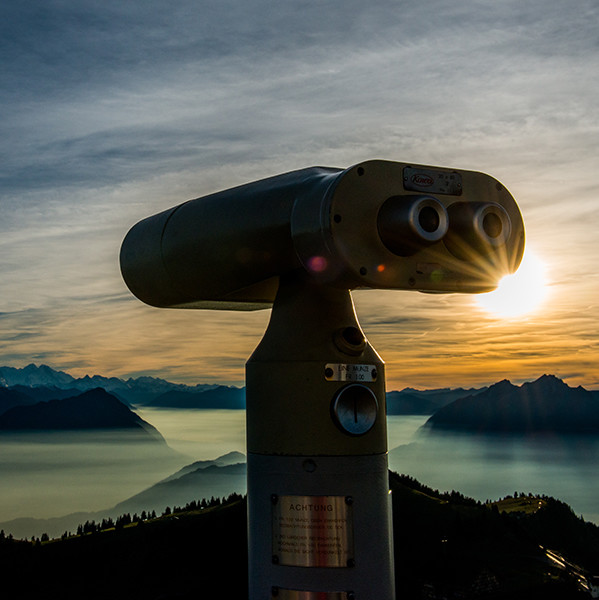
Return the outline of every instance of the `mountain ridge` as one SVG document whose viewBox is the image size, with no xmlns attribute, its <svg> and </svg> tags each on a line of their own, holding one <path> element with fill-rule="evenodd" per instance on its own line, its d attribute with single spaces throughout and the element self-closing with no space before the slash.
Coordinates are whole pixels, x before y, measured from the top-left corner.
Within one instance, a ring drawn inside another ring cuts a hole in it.
<svg viewBox="0 0 599 600">
<path fill-rule="evenodd" d="M 81 392 L 100 387 L 115 395 L 122 401 L 132 404 L 143 404 L 165 392 L 175 390 L 197 392 L 214 388 L 216 384 L 197 384 L 193 386 L 169 382 L 163 379 L 146 376 L 135 378 L 130 377 L 125 380 L 120 378 L 97 375 L 76 378 L 63 371 L 57 371 L 44 364 L 38 366 L 31 362 L 25 367 L 21 368 L 0 366 L 0 387 L 8 388 L 20 385 L 30 387 L 41 387 L 74 388 Z"/>
<path fill-rule="evenodd" d="M 599 392 L 587 390 L 581 386 L 574 388 L 569 386 L 556 376 L 546 374 L 533 381 L 517 386 L 505 379 L 496 383 L 483 392 L 461 398 L 441 408 L 430 417 L 425 424 L 425 429 L 436 430 L 443 429 L 481 433 L 530 433 L 595 434 L 599 433 Z"/>
<path fill-rule="evenodd" d="M 13 367 L 0 367 L 0 414 L 17 403 L 32 404 L 22 396 L 10 395 L 11 390 L 36 399 L 52 399 L 99 387 L 114 395 L 126 405 L 148 406 L 154 408 L 209 409 L 245 409 L 245 388 L 215 384 L 197 384 L 193 386 L 172 383 L 162 379 L 145 376 L 134 378 L 122 379 L 98 375 L 76 378 L 63 371 L 57 371 L 46 365 L 37 366 L 32 363 L 21 369 Z M 387 415 L 434 415 L 440 410 L 456 401 L 480 396 L 487 393 L 497 394 L 500 385 L 507 389 L 514 385 L 506 379 L 492 385 L 479 388 L 440 388 L 423 390 L 407 387 L 399 391 L 387 391 Z M 581 386 L 571 388 L 555 375 L 544 375 L 532 382 L 525 382 L 520 387 L 525 394 L 542 386 L 545 395 L 559 394 L 565 387 L 571 390 L 581 390 L 599 399 L 599 390 L 587 390 Z"/>
<path fill-rule="evenodd" d="M 0 415 L 0 431 L 32 431 L 125 429 L 140 431 L 157 441 L 166 442 L 157 429 L 148 423 L 132 411 L 117 398 L 102 388 L 97 388 L 84 392 L 79 395 L 62 399 L 55 399 L 24 405 L 14 406 Z"/>
</svg>

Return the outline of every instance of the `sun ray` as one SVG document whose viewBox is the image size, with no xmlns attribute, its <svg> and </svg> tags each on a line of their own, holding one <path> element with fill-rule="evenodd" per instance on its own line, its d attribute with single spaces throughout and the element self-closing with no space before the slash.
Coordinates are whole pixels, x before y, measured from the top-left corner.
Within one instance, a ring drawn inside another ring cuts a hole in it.
<svg viewBox="0 0 599 600">
<path fill-rule="evenodd" d="M 498 317 L 517 318 L 527 315 L 539 309 L 547 297 L 548 289 L 544 264 L 533 252 L 527 249 L 519 268 L 516 272 L 501 279 L 496 290 L 476 296 L 475 301 L 477 305 L 486 311 Z"/>
</svg>

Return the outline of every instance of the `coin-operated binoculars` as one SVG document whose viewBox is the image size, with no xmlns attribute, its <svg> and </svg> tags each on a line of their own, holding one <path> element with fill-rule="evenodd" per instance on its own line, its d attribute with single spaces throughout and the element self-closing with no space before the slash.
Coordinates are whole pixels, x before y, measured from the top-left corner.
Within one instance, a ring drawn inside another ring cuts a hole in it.
<svg viewBox="0 0 599 600">
<path fill-rule="evenodd" d="M 130 230 L 121 248 L 121 269 L 128 287 L 142 301 L 157 307 L 248 310 L 272 307 L 271 319 L 264 337 L 246 364 L 249 567 L 250 600 L 391 600 L 394 596 L 392 524 L 388 477 L 384 363 L 365 338 L 355 315 L 350 290 L 361 288 L 414 290 L 437 293 L 490 291 L 502 276 L 517 269 L 524 249 L 524 228 L 519 209 L 509 192 L 494 178 L 475 172 L 374 160 L 343 169 L 314 167 L 292 172 L 196 199 L 141 221 Z"/>
</svg>

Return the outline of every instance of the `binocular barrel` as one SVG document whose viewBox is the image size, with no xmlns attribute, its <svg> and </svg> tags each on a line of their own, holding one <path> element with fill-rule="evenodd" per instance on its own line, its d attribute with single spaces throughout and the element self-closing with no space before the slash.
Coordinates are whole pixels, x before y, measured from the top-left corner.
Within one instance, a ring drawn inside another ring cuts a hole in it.
<svg viewBox="0 0 599 600">
<path fill-rule="evenodd" d="M 279 277 L 296 271 L 305 273 L 317 283 L 350 289 L 361 288 L 410 289 L 426 292 L 479 292 L 492 290 L 502 276 L 517 269 L 524 249 L 524 224 L 515 200 L 499 182 L 487 175 L 477 172 L 372 160 L 344 169 L 313 167 L 269 178 L 192 200 L 144 220 L 133 227 L 123 242 L 120 259 L 123 276 L 131 291 L 144 302 L 161 307 L 252 309 L 270 307 L 275 297 Z"/>
</svg>

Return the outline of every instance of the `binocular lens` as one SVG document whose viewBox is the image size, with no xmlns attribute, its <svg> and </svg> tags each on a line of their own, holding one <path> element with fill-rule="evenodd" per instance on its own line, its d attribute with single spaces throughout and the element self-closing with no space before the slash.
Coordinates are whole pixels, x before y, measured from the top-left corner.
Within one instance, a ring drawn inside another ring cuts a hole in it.
<svg viewBox="0 0 599 600">
<path fill-rule="evenodd" d="M 503 207 L 495 203 L 474 202 L 470 203 L 458 202 L 448 206 L 448 211 L 450 223 L 449 229 L 444 241 L 447 248 L 453 255 L 462 260 L 470 260 L 477 255 L 488 255 L 506 243 L 511 233 L 511 224 L 509 216 Z"/>
<path fill-rule="evenodd" d="M 439 214 L 436 209 L 431 206 L 425 206 L 419 211 L 418 221 L 421 228 L 428 233 L 432 233 L 436 232 L 439 228 L 441 220 Z"/>
<path fill-rule="evenodd" d="M 483 229 L 487 236 L 494 239 L 499 237 L 503 229 L 502 219 L 495 213 L 487 213 L 483 218 Z"/>
<path fill-rule="evenodd" d="M 384 245 L 393 253 L 399 256 L 409 256 L 415 254 L 418 250 L 437 242 L 441 240 L 448 230 L 448 217 L 446 209 L 436 198 L 429 196 L 412 195 L 414 196 L 394 196 L 387 199 L 383 204 L 378 214 L 378 227 L 379 235 Z"/>
</svg>

